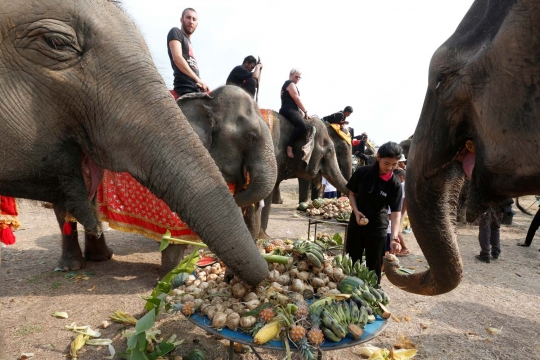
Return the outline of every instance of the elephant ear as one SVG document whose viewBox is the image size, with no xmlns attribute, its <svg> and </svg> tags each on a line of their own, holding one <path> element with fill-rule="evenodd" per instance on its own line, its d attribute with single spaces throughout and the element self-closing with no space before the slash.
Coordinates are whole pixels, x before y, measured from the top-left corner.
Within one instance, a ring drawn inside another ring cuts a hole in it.
<svg viewBox="0 0 540 360">
<path fill-rule="evenodd" d="M 190 121 L 191 126 L 197 134 L 204 145 L 209 151 L 211 147 L 213 131 L 215 126 L 215 113 L 213 109 L 209 106 L 202 103 L 198 103 L 196 107 L 197 118 Z"/>
</svg>

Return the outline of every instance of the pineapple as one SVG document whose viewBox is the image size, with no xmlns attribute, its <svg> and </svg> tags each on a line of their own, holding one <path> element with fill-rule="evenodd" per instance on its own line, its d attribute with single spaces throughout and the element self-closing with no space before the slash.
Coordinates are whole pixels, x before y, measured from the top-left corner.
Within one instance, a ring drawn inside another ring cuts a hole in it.
<svg viewBox="0 0 540 360">
<path fill-rule="evenodd" d="M 269 253 L 273 252 L 276 247 L 274 244 L 270 243 L 266 245 L 265 250 L 268 254 Z"/>
<path fill-rule="evenodd" d="M 319 347 L 324 341 L 324 337 L 323 333 L 320 329 L 320 322 L 321 324 L 320 314 L 322 311 L 322 307 L 316 310 L 310 310 L 310 316 L 311 328 L 307 334 L 307 338 L 309 343 L 315 347 Z"/>
<path fill-rule="evenodd" d="M 306 332 L 305 328 L 300 325 L 293 325 L 289 331 L 290 337 L 293 342 L 297 343 L 303 338 L 306 336 Z"/>
<path fill-rule="evenodd" d="M 194 310 L 194 303 L 192 302 L 188 302 L 184 303 L 181 309 L 181 311 L 184 316 L 188 317 L 193 314 Z"/>
<path fill-rule="evenodd" d="M 274 311 L 270 308 L 264 308 L 260 313 L 260 319 L 261 319 L 265 322 L 267 322 L 271 320 L 275 315 Z"/>
<path fill-rule="evenodd" d="M 280 239 L 276 239 L 272 241 L 272 244 L 278 247 L 284 246 L 285 244 L 286 243 L 282 240 Z"/>
<path fill-rule="evenodd" d="M 296 345 L 304 360 L 315 360 L 315 356 L 313 352 L 313 348 L 308 342 L 308 341 L 304 336 L 299 342 L 294 345 Z"/>
<path fill-rule="evenodd" d="M 303 319 L 308 317 L 309 313 L 309 307 L 306 302 L 301 302 L 297 304 L 298 309 L 296 313 L 294 314 L 296 319 Z"/>
</svg>

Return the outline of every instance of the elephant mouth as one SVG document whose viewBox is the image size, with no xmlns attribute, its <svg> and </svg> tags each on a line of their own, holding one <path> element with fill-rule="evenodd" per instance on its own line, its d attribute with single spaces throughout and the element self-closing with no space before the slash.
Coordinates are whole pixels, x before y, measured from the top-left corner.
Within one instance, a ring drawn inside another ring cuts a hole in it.
<svg viewBox="0 0 540 360">
<path fill-rule="evenodd" d="M 92 200 L 102 180 L 104 173 L 104 169 L 100 168 L 88 155 L 89 154 L 84 154 L 82 158 L 81 165 L 84 183 L 88 192 L 88 199 Z"/>
</svg>

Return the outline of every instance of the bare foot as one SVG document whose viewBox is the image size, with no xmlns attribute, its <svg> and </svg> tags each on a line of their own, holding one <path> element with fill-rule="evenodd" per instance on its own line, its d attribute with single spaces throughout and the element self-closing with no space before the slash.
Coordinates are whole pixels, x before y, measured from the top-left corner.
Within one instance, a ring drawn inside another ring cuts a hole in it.
<svg viewBox="0 0 540 360">
<path fill-rule="evenodd" d="M 293 150 L 291 146 L 288 146 L 287 149 L 287 156 L 290 158 L 294 158 Z"/>
</svg>

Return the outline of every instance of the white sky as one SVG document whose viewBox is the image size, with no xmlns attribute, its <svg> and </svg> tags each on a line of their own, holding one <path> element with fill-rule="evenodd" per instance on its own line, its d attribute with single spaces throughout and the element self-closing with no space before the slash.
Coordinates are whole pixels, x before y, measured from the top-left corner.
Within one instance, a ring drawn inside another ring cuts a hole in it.
<svg viewBox="0 0 540 360">
<path fill-rule="evenodd" d="M 363 0 L 249 1 L 221 1 L 123 0 L 123 7 L 134 20 L 145 38 L 159 71 L 171 90 L 173 86 L 173 75 L 166 49 L 166 35 L 172 27 L 180 27 L 179 19 L 184 8 L 195 7 L 199 17 L 199 25 L 191 39 L 200 69 L 201 78 L 213 89 L 224 84 L 230 71 L 248 55 L 260 56 L 264 66 L 260 84 L 259 107 L 278 111 L 280 107 L 280 90 L 292 66 L 302 69 L 302 78 L 298 85 L 302 100 L 310 113 L 325 116 L 350 105 L 355 109 L 349 119 L 357 135 L 365 130 L 378 145 L 390 140 L 398 142 L 413 134 L 422 106 L 427 86 L 428 67 L 432 54 L 454 31 L 474 0 L 387 0 L 367 1 Z"/>
</svg>

